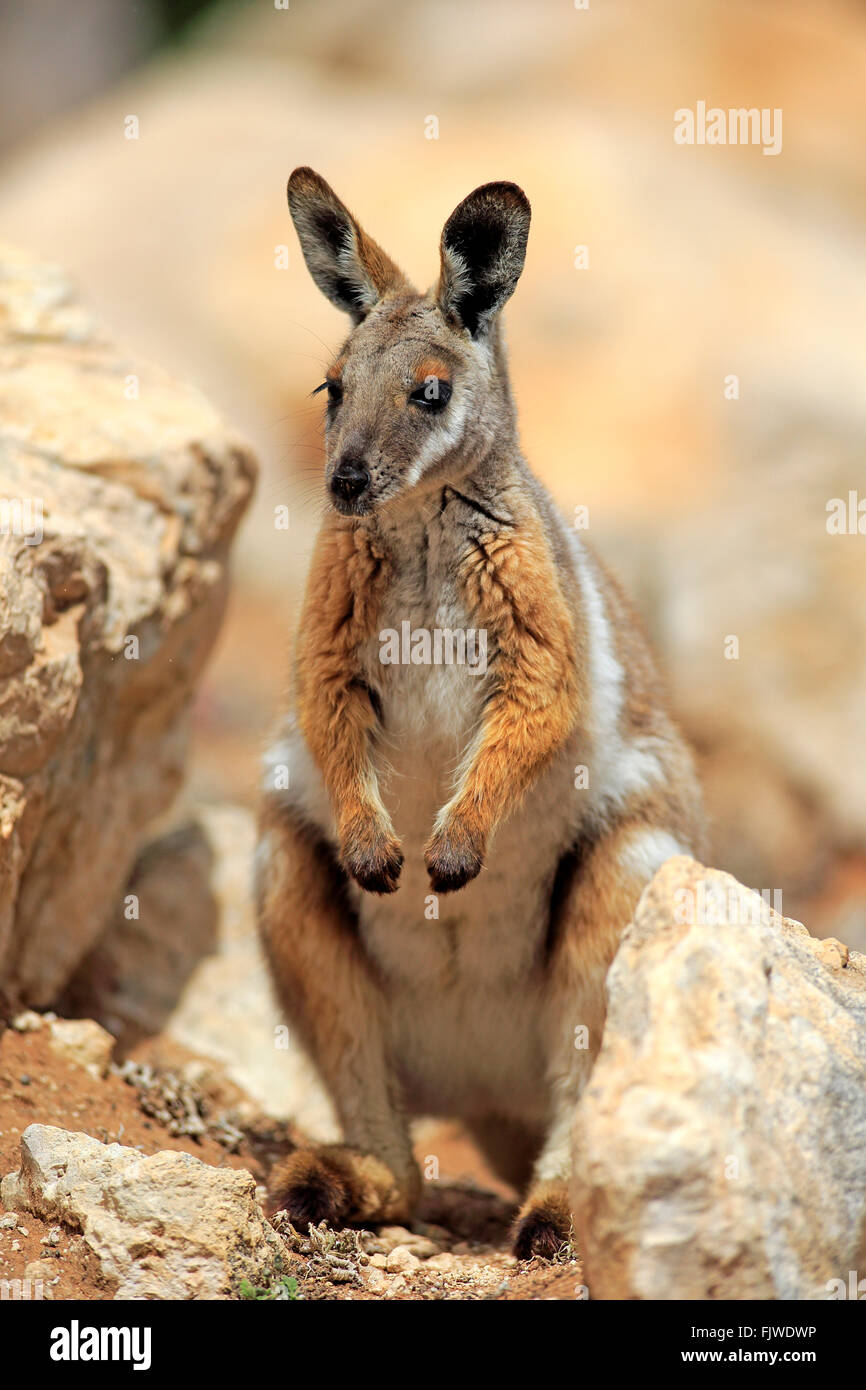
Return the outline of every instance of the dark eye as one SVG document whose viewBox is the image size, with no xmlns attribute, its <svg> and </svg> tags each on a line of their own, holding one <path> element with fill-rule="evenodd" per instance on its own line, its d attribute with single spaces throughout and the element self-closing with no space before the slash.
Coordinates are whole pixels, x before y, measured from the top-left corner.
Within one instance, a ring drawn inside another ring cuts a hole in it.
<svg viewBox="0 0 866 1390">
<path fill-rule="evenodd" d="M 328 395 L 328 408 L 335 408 L 340 404 L 343 398 L 343 389 L 341 383 L 328 379 L 315 389 L 312 394 L 316 395 L 326 390 Z"/>
<path fill-rule="evenodd" d="M 433 413 L 439 412 L 447 405 L 452 393 L 452 388 L 450 382 L 436 377 L 428 377 L 423 384 L 415 389 L 410 395 L 409 399 L 411 403 Z"/>
</svg>

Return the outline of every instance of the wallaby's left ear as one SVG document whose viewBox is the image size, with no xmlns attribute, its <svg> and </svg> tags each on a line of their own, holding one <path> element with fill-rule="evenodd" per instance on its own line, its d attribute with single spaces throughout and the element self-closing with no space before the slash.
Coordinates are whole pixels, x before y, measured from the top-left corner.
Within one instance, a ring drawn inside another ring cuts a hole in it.
<svg viewBox="0 0 866 1390">
<path fill-rule="evenodd" d="M 327 182 L 310 167 L 301 167 L 294 170 L 289 179 L 287 191 L 289 208 L 299 239 L 306 264 L 315 283 L 331 302 L 351 315 L 354 322 L 359 323 L 379 299 L 390 289 L 411 288 L 402 273 L 372 238 L 367 235 Z"/>
<path fill-rule="evenodd" d="M 441 271 L 437 294 L 439 304 L 446 318 L 468 329 L 473 337 L 481 336 L 513 292 L 523 268 L 531 214 L 529 201 L 518 185 L 508 182 L 494 182 L 479 187 L 461 202 L 446 222 L 441 239 Z"/>
</svg>

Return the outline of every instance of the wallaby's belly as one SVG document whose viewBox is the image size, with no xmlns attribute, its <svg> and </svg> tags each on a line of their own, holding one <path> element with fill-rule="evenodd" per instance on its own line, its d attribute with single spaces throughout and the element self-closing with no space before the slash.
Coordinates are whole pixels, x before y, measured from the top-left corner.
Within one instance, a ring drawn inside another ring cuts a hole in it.
<svg viewBox="0 0 866 1390">
<path fill-rule="evenodd" d="M 479 877 L 455 893 L 433 895 L 422 855 L 437 813 L 449 796 L 455 763 L 471 734 L 471 724 L 461 730 L 436 724 L 431 713 L 425 738 L 392 738 L 380 752 L 380 787 L 406 856 L 397 892 L 386 896 L 356 892 L 363 945 L 382 981 L 388 1005 L 391 1049 L 401 1073 L 411 1111 L 469 1116 L 493 1112 L 543 1120 L 546 1107 L 540 1028 L 543 948 L 548 925 L 550 892 L 557 863 L 572 833 L 566 816 L 571 800 L 556 790 L 568 771 L 565 763 L 550 770 L 530 792 L 528 800 L 498 829 Z"/>
<path fill-rule="evenodd" d="M 536 855 L 519 839 L 520 823 L 503 827 L 482 875 L 455 894 L 432 896 L 422 854 L 424 835 L 408 834 L 398 820 L 406 857 L 398 891 L 386 897 L 358 894 L 362 942 L 383 985 L 387 1003 L 391 1050 L 402 1077 L 410 1109 L 417 1113 L 461 1114 L 512 1113 L 523 1118 L 537 1106 L 543 1115 L 543 1071 L 539 1024 L 541 979 L 539 959 L 547 923 L 550 882 L 555 868 L 543 852 Z"/>
</svg>

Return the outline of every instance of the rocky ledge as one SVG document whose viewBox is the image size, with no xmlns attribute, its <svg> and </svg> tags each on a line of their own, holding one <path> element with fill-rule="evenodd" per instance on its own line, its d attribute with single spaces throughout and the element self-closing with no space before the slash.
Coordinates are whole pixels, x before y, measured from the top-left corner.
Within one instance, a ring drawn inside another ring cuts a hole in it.
<svg viewBox="0 0 866 1390">
<path fill-rule="evenodd" d="M 198 392 L 114 346 L 77 300 L 62 270 L 0 246 L 0 989 L 12 1002 L 51 1003 L 102 929 L 133 867 L 143 829 L 170 803 L 182 777 L 191 696 L 223 615 L 229 546 L 254 484 L 255 462 Z"/>
</svg>

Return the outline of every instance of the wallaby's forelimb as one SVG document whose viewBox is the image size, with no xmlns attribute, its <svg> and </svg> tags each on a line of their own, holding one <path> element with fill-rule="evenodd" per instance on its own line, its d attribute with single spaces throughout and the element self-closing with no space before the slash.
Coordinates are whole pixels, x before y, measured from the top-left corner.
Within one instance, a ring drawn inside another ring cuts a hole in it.
<svg viewBox="0 0 866 1390">
<path fill-rule="evenodd" d="M 480 871 L 491 832 L 516 806 L 578 721 L 585 692 L 579 658 L 583 643 L 564 597 L 547 543 L 534 516 L 526 516 L 519 525 L 476 537 L 464 564 L 459 581 L 474 624 L 488 631 L 490 645 L 496 650 L 495 682 L 479 731 L 464 760 L 453 796 L 440 812 L 424 853 L 434 891 L 459 889 Z"/>
<path fill-rule="evenodd" d="M 361 646 L 374 629 L 382 592 L 388 581 L 388 562 L 366 531 L 334 516 L 325 523 L 316 547 L 299 628 L 296 672 L 298 717 L 301 729 L 321 770 L 336 817 L 342 861 L 348 872 L 368 891 L 389 892 L 396 888 L 403 860 L 400 844 L 380 796 L 369 743 L 377 719 L 359 660 Z"/>
</svg>

